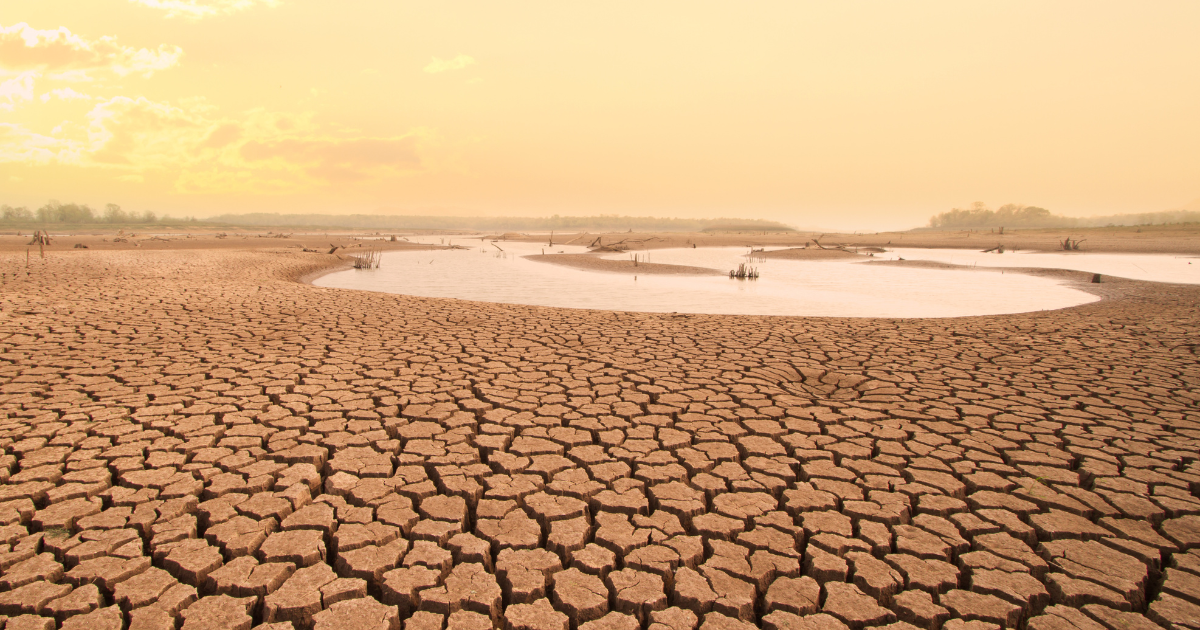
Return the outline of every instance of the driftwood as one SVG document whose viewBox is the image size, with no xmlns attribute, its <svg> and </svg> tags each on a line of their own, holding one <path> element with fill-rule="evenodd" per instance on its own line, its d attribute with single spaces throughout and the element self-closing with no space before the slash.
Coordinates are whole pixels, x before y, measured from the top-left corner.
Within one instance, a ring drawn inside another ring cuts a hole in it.
<svg viewBox="0 0 1200 630">
<path fill-rule="evenodd" d="M 45 259 L 45 246 L 50 245 L 51 240 L 47 231 L 36 231 L 29 245 L 38 244 L 41 258 Z M 27 260 L 28 258 L 28 249 L 27 251 Z"/>
<path fill-rule="evenodd" d="M 1060 241 L 1060 246 L 1063 251 L 1076 251 L 1080 249 L 1080 245 L 1087 239 L 1082 239 L 1072 240 L 1069 236 L 1062 241 Z"/>
<path fill-rule="evenodd" d="M 331 244 L 331 248 L 328 252 L 328 254 L 333 254 L 339 249 L 344 248 L 344 246 L 339 246 Z"/>
<path fill-rule="evenodd" d="M 851 253 L 849 249 L 850 246 L 846 244 L 838 244 L 832 247 L 826 247 L 819 242 L 819 239 L 824 237 L 825 235 L 820 236 L 822 237 L 813 237 L 812 243 L 816 245 L 816 247 L 822 250 L 835 251 L 843 251 L 849 253 Z"/>
<path fill-rule="evenodd" d="M 982 253 L 989 253 L 994 251 L 998 253 L 1003 254 L 1005 251 L 1003 244 L 999 244 L 991 249 L 982 250 Z"/>
<path fill-rule="evenodd" d="M 590 247 L 592 252 L 623 252 L 629 250 L 632 245 L 646 243 L 655 240 L 661 240 L 658 236 L 645 239 L 631 239 L 627 238 L 605 245 L 604 244 L 596 245 L 600 241 L 599 237 Z"/>
</svg>

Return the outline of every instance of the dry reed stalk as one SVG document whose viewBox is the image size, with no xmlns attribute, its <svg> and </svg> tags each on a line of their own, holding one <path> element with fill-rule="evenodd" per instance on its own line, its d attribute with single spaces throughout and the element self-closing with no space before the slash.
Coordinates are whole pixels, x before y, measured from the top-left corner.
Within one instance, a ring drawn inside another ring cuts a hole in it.
<svg viewBox="0 0 1200 630">
<path fill-rule="evenodd" d="M 743 280 L 748 279 L 754 280 L 760 276 L 757 268 L 751 267 L 744 263 L 740 263 L 738 269 L 729 271 L 729 277 Z"/>
<path fill-rule="evenodd" d="M 357 254 L 350 257 L 353 259 L 353 267 L 356 269 L 366 269 L 379 268 L 381 261 L 381 251 L 377 249 L 372 249 L 362 254 Z"/>
</svg>

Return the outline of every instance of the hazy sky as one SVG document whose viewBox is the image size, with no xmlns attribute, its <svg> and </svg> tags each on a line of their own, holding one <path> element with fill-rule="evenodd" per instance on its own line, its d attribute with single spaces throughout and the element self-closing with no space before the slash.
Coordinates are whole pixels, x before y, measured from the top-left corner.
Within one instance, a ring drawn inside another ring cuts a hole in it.
<svg viewBox="0 0 1200 630">
<path fill-rule="evenodd" d="M 1200 1 L 877 2 L 529 1 L 478 2 L 378 0 L 4 0 L 0 10 L 0 203 L 40 205 L 50 198 L 178 215 L 252 211 L 433 213 L 530 215 L 607 213 L 668 216 L 748 216 L 779 219 L 801 227 L 888 228 L 922 225 L 931 214 L 975 201 L 1029 203 L 1075 216 L 1176 209 L 1200 197 Z"/>
</svg>

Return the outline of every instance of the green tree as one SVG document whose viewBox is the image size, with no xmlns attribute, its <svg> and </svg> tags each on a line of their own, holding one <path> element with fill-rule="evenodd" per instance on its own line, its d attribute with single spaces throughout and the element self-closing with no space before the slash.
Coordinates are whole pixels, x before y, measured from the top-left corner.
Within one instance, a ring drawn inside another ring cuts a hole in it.
<svg viewBox="0 0 1200 630">
<path fill-rule="evenodd" d="M 37 210 L 37 220 L 44 222 L 77 223 L 90 223 L 95 221 L 95 213 L 89 206 L 77 204 L 62 204 L 54 200 L 52 200 Z"/>
<path fill-rule="evenodd" d="M 127 214 L 123 211 L 119 205 L 110 203 L 106 205 L 104 213 L 104 220 L 109 223 L 122 223 L 128 220 Z"/>
<path fill-rule="evenodd" d="M 33 214 L 27 207 L 13 207 L 6 205 L 0 206 L 0 219 L 9 222 L 18 222 L 31 221 L 33 218 Z"/>
</svg>

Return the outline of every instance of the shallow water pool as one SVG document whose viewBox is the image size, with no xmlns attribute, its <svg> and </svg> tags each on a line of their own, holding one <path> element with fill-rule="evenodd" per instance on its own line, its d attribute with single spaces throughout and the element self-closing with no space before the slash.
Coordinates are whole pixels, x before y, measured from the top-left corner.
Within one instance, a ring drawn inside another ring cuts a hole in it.
<svg viewBox="0 0 1200 630">
<path fill-rule="evenodd" d="M 924 269 L 862 264 L 861 260 L 837 261 L 752 260 L 762 275 L 758 280 L 736 280 L 721 276 L 638 275 L 588 271 L 522 258 L 533 253 L 584 253 L 585 247 L 502 242 L 503 253 L 490 244 L 464 238 L 451 240 L 470 249 L 385 252 L 379 270 L 347 270 L 328 274 L 314 282 L 317 286 L 377 291 L 419 296 L 558 307 L 649 312 L 858 317 L 946 317 L 1024 312 L 1062 308 L 1095 301 L 1100 298 L 1047 278 L 997 271 Z M 746 261 L 747 248 L 667 249 L 639 253 L 651 262 L 711 267 L 724 272 Z M 629 255 L 611 255 L 619 260 Z"/>
<path fill-rule="evenodd" d="M 1066 252 L 1009 251 L 1000 254 L 958 249 L 938 249 L 890 248 L 886 253 L 876 254 L 876 258 L 884 260 L 930 260 L 958 265 L 1000 268 L 1046 268 L 1082 271 L 1131 279 L 1161 282 L 1200 284 L 1200 257 L 1181 255 Z"/>
</svg>

